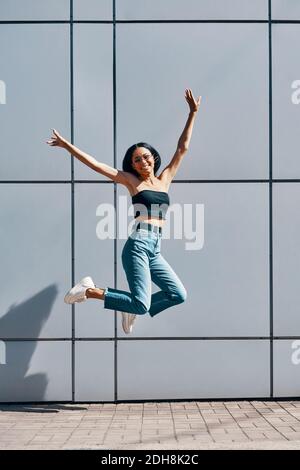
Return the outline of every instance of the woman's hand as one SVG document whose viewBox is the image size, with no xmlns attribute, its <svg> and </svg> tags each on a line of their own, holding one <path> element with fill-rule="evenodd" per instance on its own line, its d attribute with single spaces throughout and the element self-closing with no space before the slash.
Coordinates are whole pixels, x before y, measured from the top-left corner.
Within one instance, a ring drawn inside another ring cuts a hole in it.
<svg viewBox="0 0 300 470">
<path fill-rule="evenodd" d="M 196 102 L 193 95 L 191 89 L 186 89 L 185 92 L 185 97 L 187 101 L 190 108 L 190 112 L 197 112 L 201 102 L 201 95 Z"/>
<path fill-rule="evenodd" d="M 50 140 L 49 140 L 45 142 L 51 146 L 55 146 L 64 147 L 67 141 L 54 129 L 52 129 L 53 135 Z"/>
</svg>

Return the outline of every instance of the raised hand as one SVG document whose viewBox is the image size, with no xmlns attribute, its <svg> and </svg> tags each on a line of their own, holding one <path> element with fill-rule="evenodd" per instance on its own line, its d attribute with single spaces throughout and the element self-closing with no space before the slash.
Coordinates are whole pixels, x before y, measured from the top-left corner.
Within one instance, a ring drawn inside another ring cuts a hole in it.
<svg viewBox="0 0 300 470">
<path fill-rule="evenodd" d="M 64 147 L 65 143 L 66 143 L 66 139 L 65 139 L 54 129 L 52 129 L 53 134 L 49 140 L 45 142 L 51 146 L 55 146 Z"/>
<path fill-rule="evenodd" d="M 195 100 L 191 89 L 186 89 L 185 92 L 185 98 L 187 101 L 190 108 L 190 112 L 197 112 L 201 102 L 201 97 L 200 95 L 196 102 L 196 100 Z"/>
</svg>

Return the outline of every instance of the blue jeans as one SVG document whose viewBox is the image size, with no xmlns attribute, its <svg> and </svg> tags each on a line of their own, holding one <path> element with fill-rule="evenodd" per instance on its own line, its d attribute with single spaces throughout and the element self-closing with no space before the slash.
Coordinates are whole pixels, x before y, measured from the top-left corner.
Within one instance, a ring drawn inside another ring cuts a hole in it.
<svg viewBox="0 0 300 470">
<path fill-rule="evenodd" d="M 168 308 L 185 301 L 187 296 L 186 290 L 179 278 L 160 252 L 162 233 L 144 228 L 150 225 L 141 221 L 139 230 L 136 229 L 137 223 L 125 244 L 122 251 L 122 263 L 125 271 L 130 292 L 117 289 L 109 288 L 105 288 L 104 304 L 104 308 L 116 310 L 140 315 L 148 313 L 153 317 L 160 312 Z M 161 290 L 151 295 L 151 279 Z"/>
</svg>

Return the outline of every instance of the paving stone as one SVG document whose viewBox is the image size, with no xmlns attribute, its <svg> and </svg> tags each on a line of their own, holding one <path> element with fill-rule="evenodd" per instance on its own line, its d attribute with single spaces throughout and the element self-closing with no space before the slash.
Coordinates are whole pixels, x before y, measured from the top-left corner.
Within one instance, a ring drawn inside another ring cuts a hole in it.
<svg viewBox="0 0 300 470">
<path fill-rule="evenodd" d="M 218 445 L 222 448 L 230 448 L 231 443 L 236 449 L 246 445 L 259 449 L 263 445 L 278 448 L 285 445 L 295 446 L 300 449 L 300 400 L 280 402 L 239 401 L 231 402 L 182 402 L 126 404 L 87 404 L 43 405 L 43 412 L 31 414 L 36 410 L 40 410 L 40 405 L 20 406 L 6 404 L 0 406 L 0 449 L 21 449 L 112 448 L 134 448 L 139 445 L 143 447 L 159 445 L 172 445 L 174 449 L 182 447 L 209 448 L 209 445 Z M 46 415 L 47 407 L 51 412 Z"/>
</svg>

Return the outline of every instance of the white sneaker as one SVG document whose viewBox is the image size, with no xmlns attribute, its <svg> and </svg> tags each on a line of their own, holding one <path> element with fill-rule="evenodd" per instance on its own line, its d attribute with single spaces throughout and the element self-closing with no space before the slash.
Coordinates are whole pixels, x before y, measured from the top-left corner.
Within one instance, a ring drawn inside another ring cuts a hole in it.
<svg viewBox="0 0 300 470">
<path fill-rule="evenodd" d="M 95 288 L 95 285 L 91 277 L 88 276 L 83 278 L 80 282 L 70 289 L 64 298 L 64 302 L 68 304 L 72 304 L 76 302 L 82 302 L 88 299 L 87 298 L 85 294 L 85 293 L 88 288 Z"/>
<path fill-rule="evenodd" d="M 126 334 L 130 334 L 132 332 L 133 326 L 134 321 L 136 316 L 135 314 L 131 314 L 126 312 L 121 312 L 122 316 L 122 326 L 123 330 Z"/>
</svg>

